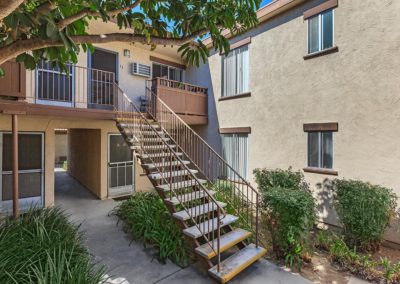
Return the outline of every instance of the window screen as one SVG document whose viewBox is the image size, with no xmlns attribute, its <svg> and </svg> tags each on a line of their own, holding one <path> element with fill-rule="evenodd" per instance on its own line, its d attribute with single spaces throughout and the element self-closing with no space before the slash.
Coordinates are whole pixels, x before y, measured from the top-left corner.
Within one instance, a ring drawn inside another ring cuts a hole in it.
<svg viewBox="0 0 400 284">
<path fill-rule="evenodd" d="M 231 51 L 228 55 L 227 55 L 222 58 L 222 97 L 233 96 L 239 94 L 244 93 L 249 91 L 249 57 L 248 46 L 244 46 Z"/>
<path fill-rule="evenodd" d="M 222 134 L 222 151 L 223 157 L 228 164 L 244 178 L 247 178 L 248 164 L 248 134 Z M 227 173 L 227 177 L 232 179 L 236 179 L 234 172 L 228 168 L 226 169 Z"/>
</svg>

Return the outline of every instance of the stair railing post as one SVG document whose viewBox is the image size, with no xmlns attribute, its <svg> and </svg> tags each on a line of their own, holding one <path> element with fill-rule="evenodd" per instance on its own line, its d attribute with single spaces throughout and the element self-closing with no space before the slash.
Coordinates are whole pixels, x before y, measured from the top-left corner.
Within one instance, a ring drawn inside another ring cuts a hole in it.
<svg viewBox="0 0 400 284">
<path fill-rule="evenodd" d="M 259 198 L 259 194 L 257 194 L 256 199 L 256 246 L 258 249 L 259 241 L 259 205 L 260 201 Z"/>
<path fill-rule="evenodd" d="M 220 209 L 218 205 L 217 206 L 217 271 L 220 272 L 220 261 L 221 263 L 220 254 Z"/>
</svg>

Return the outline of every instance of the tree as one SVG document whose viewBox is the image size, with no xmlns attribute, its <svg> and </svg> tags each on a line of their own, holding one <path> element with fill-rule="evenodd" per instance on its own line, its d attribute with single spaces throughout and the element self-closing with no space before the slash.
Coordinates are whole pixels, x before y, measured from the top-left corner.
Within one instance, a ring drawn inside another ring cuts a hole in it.
<svg viewBox="0 0 400 284">
<path fill-rule="evenodd" d="M 206 61 L 209 50 L 200 40 L 206 35 L 210 36 L 214 47 L 217 51 L 229 53 L 229 44 L 226 38 L 222 35 L 222 31 L 227 28 L 233 36 L 257 25 L 257 18 L 255 10 L 259 8 L 260 0 L 108 0 L 0 0 L 0 65 L 13 58 L 17 58 L 18 62 L 23 62 L 28 69 L 34 69 L 40 60 L 48 60 L 63 67 L 66 62 L 77 63 L 77 54 L 81 51 L 93 50 L 92 44 L 112 42 L 125 42 L 149 45 L 154 49 L 159 45 L 173 45 L 180 46 L 179 51 L 184 61 L 191 65 L 199 65 L 200 60 Z M 121 29 L 126 28 L 130 33 L 91 34 L 87 33 L 88 22 L 93 19 L 106 22 L 115 21 Z"/>
</svg>

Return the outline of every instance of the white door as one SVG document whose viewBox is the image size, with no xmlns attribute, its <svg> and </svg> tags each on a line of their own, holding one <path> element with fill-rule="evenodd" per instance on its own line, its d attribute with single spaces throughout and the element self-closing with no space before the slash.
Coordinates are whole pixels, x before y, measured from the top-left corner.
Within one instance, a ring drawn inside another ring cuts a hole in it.
<svg viewBox="0 0 400 284">
<path fill-rule="evenodd" d="M 21 211 L 25 211 L 31 207 L 43 207 L 44 172 L 44 144 L 43 133 L 18 133 L 19 147 L 18 153 L 19 159 L 19 206 Z M 0 207 L 0 211 L 7 212 L 12 212 L 12 203 L 13 193 L 12 184 L 12 133 L 4 132 L 0 134 Z"/>
<path fill-rule="evenodd" d="M 133 156 L 132 151 L 126 143 L 123 138 L 120 134 L 110 134 L 109 137 L 108 165 L 108 194 L 110 197 L 128 195 L 132 194 L 134 190 L 134 167 Z"/>
</svg>

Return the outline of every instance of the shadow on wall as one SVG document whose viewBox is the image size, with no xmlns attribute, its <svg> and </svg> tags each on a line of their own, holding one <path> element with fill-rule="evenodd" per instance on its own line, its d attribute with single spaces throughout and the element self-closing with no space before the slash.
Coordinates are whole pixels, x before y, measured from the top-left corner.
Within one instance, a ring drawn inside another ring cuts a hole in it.
<svg viewBox="0 0 400 284">
<path fill-rule="evenodd" d="M 213 79 L 211 73 L 210 67 L 208 62 L 206 62 L 197 67 L 192 66 L 187 68 L 185 72 L 185 82 L 196 85 L 203 86 L 208 88 L 208 125 L 196 126 L 191 127 L 215 150 L 219 153 L 221 152 L 221 141 L 219 133 L 219 121 L 216 108 L 216 101 L 214 95 L 214 88 Z"/>
<path fill-rule="evenodd" d="M 317 215 L 319 220 L 327 224 L 336 226 L 340 227 L 342 226 L 333 205 L 333 192 L 332 179 L 325 178 L 323 181 L 315 184 L 316 192 Z M 398 208 L 398 211 L 394 219 L 391 223 L 385 234 L 385 239 L 396 244 L 400 244 L 400 208 Z"/>
</svg>

